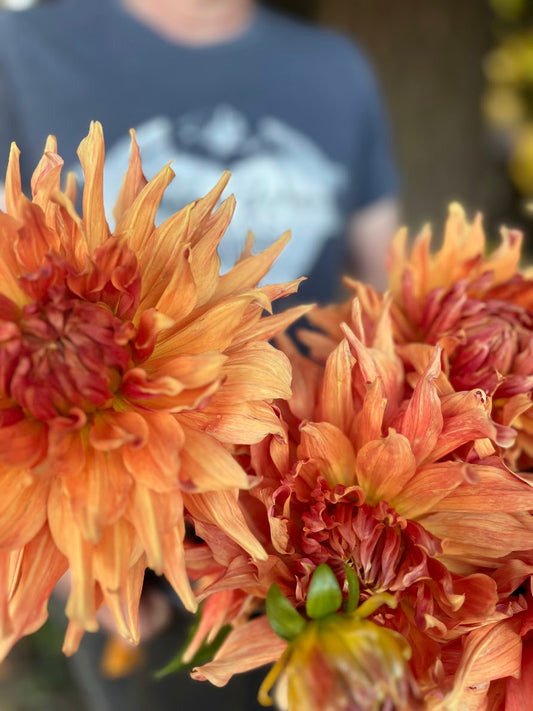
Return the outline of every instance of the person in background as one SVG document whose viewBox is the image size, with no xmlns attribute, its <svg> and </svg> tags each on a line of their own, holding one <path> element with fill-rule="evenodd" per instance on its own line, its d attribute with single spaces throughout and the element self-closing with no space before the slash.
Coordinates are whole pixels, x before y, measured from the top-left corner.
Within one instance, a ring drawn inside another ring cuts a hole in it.
<svg viewBox="0 0 533 711">
<path fill-rule="evenodd" d="M 331 31 L 291 19 L 248 0 L 51 0 L 26 12 L 0 12 L 0 176 L 13 139 L 22 150 L 22 172 L 26 187 L 49 133 L 55 134 L 67 169 L 76 167 L 75 151 L 93 118 L 103 122 L 107 148 L 105 201 L 110 214 L 128 160 L 130 127 L 135 127 L 148 179 L 173 157 L 177 177 L 164 198 L 161 219 L 208 191 L 226 168 L 234 174 L 228 188 L 238 199 L 235 217 L 221 245 L 222 268 L 227 270 L 239 256 L 248 230 L 255 232 L 257 252 L 289 228 L 294 236 L 269 278 L 274 282 L 309 276 L 301 289 L 301 300 L 325 302 L 336 297 L 340 273 L 347 271 L 347 252 L 353 273 L 379 286 L 384 282 L 383 258 L 397 223 L 397 183 L 383 108 L 373 73 L 362 53 L 351 41 Z"/>
<path fill-rule="evenodd" d="M 22 12 L 0 12 L 0 175 L 4 174 L 12 139 L 21 147 L 22 181 L 29 194 L 30 177 L 41 156 L 47 134 L 55 134 L 66 168 L 78 171 L 75 151 L 93 119 L 102 121 L 106 139 L 105 202 L 109 217 L 129 160 L 129 127 L 135 127 L 147 179 L 174 158 L 177 177 L 166 192 L 158 217 L 161 221 L 213 187 L 224 169 L 233 174 L 229 189 L 237 199 L 236 215 L 219 248 L 223 270 L 230 268 L 239 256 L 249 229 L 256 235 L 255 251 L 263 249 L 289 228 L 294 236 L 267 279 L 272 283 L 308 276 L 300 288 L 299 300 L 325 303 L 337 297 L 341 274 L 349 271 L 379 287 L 385 283 L 384 258 L 398 219 L 397 182 L 385 116 L 374 75 L 365 57 L 353 42 L 333 32 L 297 21 L 249 0 L 53 0 Z M 202 692 L 192 696 L 191 683 L 174 677 L 158 686 L 144 674 L 133 674 L 127 683 L 101 680 L 96 672 L 95 656 L 102 655 L 103 635 L 88 635 L 73 663 L 92 710 L 174 708 L 179 698 L 182 707 L 252 709 L 258 682 L 234 681 L 227 695 L 201 684 Z M 146 595 L 142 623 L 151 638 L 169 621 L 168 606 L 152 588 Z M 151 668 L 161 667 L 180 644 L 171 628 L 146 645 Z"/>
</svg>

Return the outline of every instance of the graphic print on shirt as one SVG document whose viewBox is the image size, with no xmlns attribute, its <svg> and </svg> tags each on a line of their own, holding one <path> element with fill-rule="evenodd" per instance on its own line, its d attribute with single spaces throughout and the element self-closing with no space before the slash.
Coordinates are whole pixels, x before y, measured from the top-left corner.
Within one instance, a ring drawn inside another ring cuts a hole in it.
<svg viewBox="0 0 533 711">
<path fill-rule="evenodd" d="M 274 117 L 262 117 L 254 125 L 241 113 L 229 105 L 220 105 L 213 110 L 188 114 L 175 121 L 161 117 L 154 118 L 136 128 L 145 174 L 148 179 L 172 158 L 176 178 L 167 189 L 158 214 L 159 223 L 188 203 L 207 193 L 216 183 L 225 169 L 231 170 L 232 177 L 223 197 L 235 193 L 237 205 L 233 220 L 219 247 L 223 271 L 227 271 L 239 257 L 248 231 L 253 230 L 255 237 L 254 253 L 261 251 L 289 228 L 293 236 L 281 257 L 267 276 L 270 283 L 287 281 L 308 274 L 328 239 L 340 233 L 343 228 L 343 217 L 339 204 L 340 196 L 349 182 L 347 168 L 330 160 L 314 142 L 298 131 Z M 124 137 L 107 151 L 104 187 L 106 210 L 110 216 L 129 156 L 129 137 Z"/>
</svg>

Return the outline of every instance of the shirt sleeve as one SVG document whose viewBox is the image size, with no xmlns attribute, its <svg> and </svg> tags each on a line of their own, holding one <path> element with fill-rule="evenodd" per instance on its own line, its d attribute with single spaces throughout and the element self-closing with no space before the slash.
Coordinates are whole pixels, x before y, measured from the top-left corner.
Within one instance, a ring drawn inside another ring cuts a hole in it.
<svg viewBox="0 0 533 711">
<path fill-rule="evenodd" d="M 399 189 L 399 181 L 394 159 L 389 126 L 379 87 L 372 71 L 367 65 L 366 77 L 362 86 L 360 134 L 358 159 L 354 171 L 356 184 L 353 191 L 352 207 L 354 211 L 366 207 L 383 198 L 396 196 Z"/>
</svg>

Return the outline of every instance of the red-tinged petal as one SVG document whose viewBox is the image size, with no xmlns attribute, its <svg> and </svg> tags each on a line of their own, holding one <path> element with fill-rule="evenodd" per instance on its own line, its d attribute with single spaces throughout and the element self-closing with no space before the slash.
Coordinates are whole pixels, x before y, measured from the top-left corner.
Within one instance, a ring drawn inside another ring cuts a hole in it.
<svg viewBox="0 0 533 711">
<path fill-rule="evenodd" d="M 367 494 L 368 500 L 375 503 L 381 500 L 389 501 L 398 495 L 413 477 L 416 470 L 416 461 L 411 449 L 409 440 L 401 434 L 391 431 L 386 438 L 369 442 L 361 448 L 357 454 L 356 465 L 356 477 L 357 481 Z"/>
<path fill-rule="evenodd" d="M 475 441 L 477 439 L 488 438 L 500 445 L 506 447 L 510 446 L 514 440 L 514 434 L 510 428 L 505 428 L 494 423 L 490 416 L 490 404 L 487 411 L 487 396 L 479 389 L 474 391 L 453 394 L 442 398 L 442 411 L 444 419 L 443 429 L 432 453 L 432 459 L 437 460 L 448 454 L 464 444 Z"/>
<path fill-rule="evenodd" d="M 132 346 L 132 355 L 135 362 L 140 363 L 144 361 L 152 355 L 157 340 L 161 332 L 171 327 L 174 323 L 173 319 L 155 309 L 149 309 L 142 312 L 139 322 L 136 336 Z"/>
<path fill-rule="evenodd" d="M 44 213 L 41 208 L 23 196 L 19 199 L 18 208 L 18 216 L 21 222 L 14 245 L 14 249 L 21 271 L 35 272 L 44 264 L 46 254 L 51 250 L 57 251 L 59 247 L 59 239 L 57 234 L 46 225 Z"/>
<path fill-rule="evenodd" d="M 13 550 L 22 547 L 32 539 L 42 527 L 46 520 L 46 503 L 48 494 L 49 482 L 43 477 L 33 475 L 28 471 L 12 468 L 0 472 L 0 490 L 4 493 L 0 499 L 0 549 Z"/>
<path fill-rule="evenodd" d="M 240 546 L 256 560 L 265 560 L 267 556 L 265 550 L 250 531 L 239 505 L 237 491 L 211 491 L 198 494 L 183 493 L 186 508 L 192 516 L 193 520 L 216 526 L 221 531 Z"/>
<path fill-rule="evenodd" d="M 0 462 L 7 467 L 17 467 L 21 469 L 30 469 L 41 463 L 46 458 L 48 445 L 47 436 L 47 428 L 44 423 L 34 420 L 21 420 L 15 424 L 0 428 Z"/>
<path fill-rule="evenodd" d="M 352 444 L 344 434 L 335 426 L 326 422 L 319 423 L 307 423 L 301 427 L 301 440 L 298 450 L 298 458 L 306 460 L 311 460 L 318 468 L 321 474 L 325 477 L 332 489 L 338 484 L 349 486 L 356 482 L 356 459 Z"/>
<path fill-rule="evenodd" d="M 351 374 L 355 361 L 345 340 L 344 339 L 328 358 L 326 365 L 322 383 L 322 390 L 317 419 L 329 422 L 337 427 L 345 434 L 349 433 L 355 415 L 353 399 L 351 388 Z"/>
<path fill-rule="evenodd" d="M 78 154 L 83 171 L 85 183 L 83 194 L 83 221 L 89 252 L 91 253 L 109 237 L 109 228 L 105 217 L 103 195 L 104 140 L 101 123 L 92 121 L 88 135 L 79 145 Z"/>
<path fill-rule="evenodd" d="M 443 430 L 443 416 L 441 410 L 441 404 L 433 380 L 439 376 L 441 371 L 440 365 L 441 349 L 435 349 L 432 359 L 417 384 L 402 419 L 399 432 L 407 437 L 417 463 L 422 463 L 429 458 Z"/>
<path fill-rule="evenodd" d="M 216 490 L 222 490 L 245 489 L 249 487 L 248 478 L 245 472 L 225 447 L 213 437 L 188 426 L 184 426 L 185 444 L 181 452 L 181 467 L 179 473 L 179 480 L 183 489 L 189 492 L 204 492 Z"/>
<path fill-rule="evenodd" d="M 270 626 L 266 617 L 262 616 L 233 629 L 230 634 L 216 654 L 213 660 L 193 670 L 192 677 L 198 680 L 207 680 L 216 686 L 224 686 L 234 674 L 244 672 L 275 661 L 280 658 L 288 644 L 275 635 Z"/>
</svg>

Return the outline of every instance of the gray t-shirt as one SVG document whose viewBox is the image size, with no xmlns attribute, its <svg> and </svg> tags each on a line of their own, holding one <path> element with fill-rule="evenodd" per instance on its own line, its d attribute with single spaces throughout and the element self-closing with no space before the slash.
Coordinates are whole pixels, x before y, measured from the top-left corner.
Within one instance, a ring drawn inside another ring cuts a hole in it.
<svg viewBox="0 0 533 711">
<path fill-rule="evenodd" d="M 299 22 L 262 7 L 257 10 L 250 26 L 236 39 L 212 46 L 192 47 L 167 42 L 122 10 L 119 0 L 60 0 L 25 12 L 0 12 L 0 175 L 4 170 L 11 139 L 21 147 L 23 181 L 27 187 L 48 133 L 56 134 L 67 169 L 76 167 L 75 151 L 93 118 L 102 121 L 106 140 L 105 200 L 110 214 L 128 159 L 130 126 L 136 128 L 147 178 L 172 159 L 177 176 L 166 193 L 159 214 L 159 220 L 211 189 L 224 169 L 233 171 L 227 194 L 235 193 L 238 210 L 220 248 L 223 270 L 229 268 L 239 254 L 249 228 L 256 234 L 256 251 L 266 246 L 288 228 L 294 237 L 267 280 L 282 281 L 305 275 L 311 276 L 302 288 L 302 298 L 325 301 L 334 297 L 342 268 L 345 222 L 350 213 L 396 191 L 396 176 L 391 157 L 387 128 L 376 83 L 364 57 L 353 43 L 333 32 Z"/>
</svg>

